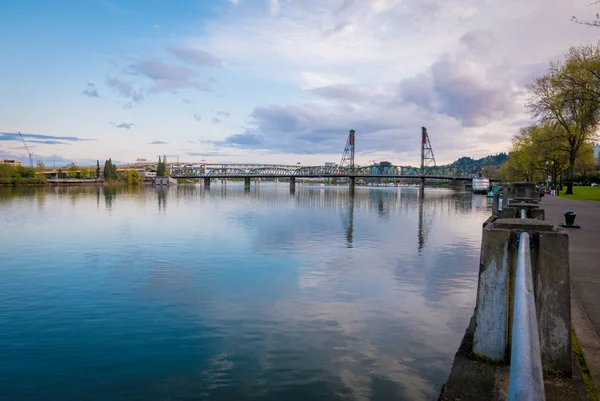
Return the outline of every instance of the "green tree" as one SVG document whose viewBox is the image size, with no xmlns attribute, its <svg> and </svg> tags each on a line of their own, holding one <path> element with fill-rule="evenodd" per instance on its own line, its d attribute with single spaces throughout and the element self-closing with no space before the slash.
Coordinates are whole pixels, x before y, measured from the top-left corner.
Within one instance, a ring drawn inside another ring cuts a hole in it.
<svg viewBox="0 0 600 401">
<path fill-rule="evenodd" d="M 131 186 L 132 185 L 139 185 L 143 183 L 143 179 L 138 171 L 129 169 L 124 171 L 124 179 L 127 184 Z"/>
<path fill-rule="evenodd" d="M 163 162 L 162 163 L 161 158 L 159 155 L 159 158 L 157 168 L 157 176 L 164 176 L 165 172 L 165 170 Z"/>
<path fill-rule="evenodd" d="M 111 180 L 111 164 L 109 160 L 106 160 L 104 165 L 103 174 L 105 180 Z"/>
<path fill-rule="evenodd" d="M 81 168 L 80 173 L 81 178 L 89 179 L 91 174 L 91 171 L 89 169 L 85 168 Z"/>
<path fill-rule="evenodd" d="M 111 173 L 112 179 L 117 180 L 118 180 L 117 166 L 114 164 L 113 164 L 111 159 L 109 158 L 110 163 L 111 167 Z"/>
<path fill-rule="evenodd" d="M 117 180 L 118 178 L 116 165 L 113 164 L 111 158 L 109 158 L 109 159 L 105 161 L 104 172 L 104 179 L 107 180 Z"/>
<path fill-rule="evenodd" d="M 79 167 L 75 162 L 70 162 L 66 167 L 68 171 L 67 175 L 71 178 L 73 178 L 77 177 L 78 173 Z"/>
<path fill-rule="evenodd" d="M 600 118 L 600 48 L 596 45 L 571 47 L 564 63 L 551 63 L 548 73 L 528 86 L 530 97 L 527 104 L 530 113 L 541 122 L 555 128 L 556 137 L 564 139 L 568 149 L 567 186 L 566 194 L 572 194 L 573 177 L 577 156 L 581 147 L 596 137 L 595 131 Z"/>
<path fill-rule="evenodd" d="M 100 175 L 100 169 L 99 160 L 97 160 L 96 175 L 96 179 L 99 179 Z"/>
<path fill-rule="evenodd" d="M 163 175 L 165 176 L 169 176 L 169 173 L 167 159 L 166 155 L 163 155 Z"/>
</svg>

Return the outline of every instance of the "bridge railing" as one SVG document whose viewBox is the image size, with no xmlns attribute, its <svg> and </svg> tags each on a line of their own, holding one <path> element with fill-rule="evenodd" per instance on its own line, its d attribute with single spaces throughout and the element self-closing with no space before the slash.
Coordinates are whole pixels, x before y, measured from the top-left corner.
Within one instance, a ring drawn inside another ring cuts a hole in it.
<svg viewBox="0 0 600 401">
<path fill-rule="evenodd" d="M 537 317 L 534 293 L 529 233 L 522 231 L 519 235 L 515 280 L 511 353 L 510 356 L 509 401 L 545 400 L 545 396 Z M 520 213 L 522 219 L 526 218 L 527 211 L 523 208 Z"/>
</svg>

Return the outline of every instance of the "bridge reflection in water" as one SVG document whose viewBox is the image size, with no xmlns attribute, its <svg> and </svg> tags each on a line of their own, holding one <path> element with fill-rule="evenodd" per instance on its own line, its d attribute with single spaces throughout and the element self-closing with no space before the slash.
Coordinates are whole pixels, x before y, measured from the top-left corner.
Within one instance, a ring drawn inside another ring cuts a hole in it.
<svg viewBox="0 0 600 401">
<path fill-rule="evenodd" d="M 267 183 L 251 188 L 243 188 L 240 184 L 221 185 L 216 191 L 197 185 L 182 185 L 175 187 L 158 187 L 154 189 L 160 210 L 166 210 L 167 198 L 179 199 L 190 197 L 198 198 L 199 203 L 208 202 L 213 198 L 226 198 L 233 200 L 243 197 L 255 202 L 268 201 L 272 204 L 275 194 L 275 208 L 293 205 L 312 208 L 325 208 L 339 213 L 343 223 L 347 247 L 352 249 L 355 233 L 354 220 L 355 210 L 366 210 L 377 213 L 380 218 L 387 219 L 390 214 L 398 213 L 408 215 L 416 212 L 418 216 L 417 247 L 420 253 L 426 245 L 428 236 L 431 232 L 436 213 L 442 213 L 445 208 L 446 213 L 464 215 L 469 213 L 474 209 L 485 213 L 489 212 L 490 205 L 485 196 L 472 195 L 470 192 L 445 189 L 425 188 L 421 186 L 409 187 L 362 187 L 354 191 L 349 191 L 343 186 L 330 186 L 308 185 L 289 190 L 286 186 L 273 183 Z"/>
</svg>

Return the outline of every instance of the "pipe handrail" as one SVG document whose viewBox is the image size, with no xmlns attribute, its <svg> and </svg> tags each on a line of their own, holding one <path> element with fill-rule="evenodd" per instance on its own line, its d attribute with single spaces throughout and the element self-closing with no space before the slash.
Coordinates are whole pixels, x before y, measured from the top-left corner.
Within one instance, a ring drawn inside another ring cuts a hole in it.
<svg viewBox="0 0 600 401">
<path fill-rule="evenodd" d="M 533 289 L 533 285 L 530 250 L 530 240 L 528 232 L 519 233 L 519 241 L 515 283 L 512 335 L 509 391 L 508 400 L 513 401 L 531 401 L 535 400 L 544 401 L 545 396 L 536 311 Z M 526 209 L 521 209 L 521 218 L 526 218 Z"/>
</svg>

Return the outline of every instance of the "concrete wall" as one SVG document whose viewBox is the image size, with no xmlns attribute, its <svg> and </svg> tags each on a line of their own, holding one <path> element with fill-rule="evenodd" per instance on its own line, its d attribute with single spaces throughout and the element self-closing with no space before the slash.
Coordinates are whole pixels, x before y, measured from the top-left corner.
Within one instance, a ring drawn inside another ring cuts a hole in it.
<svg viewBox="0 0 600 401">
<path fill-rule="evenodd" d="M 498 362 L 509 362 L 509 352 L 511 343 L 512 317 L 518 234 L 524 231 L 530 233 L 533 277 L 543 370 L 549 374 L 564 375 L 571 375 L 570 293 L 568 236 L 565 232 L 545 221 L 532 219 L 492 219 L 484 224 L 476 308 L 474 317 L 475 325 L 472 351 L 478 357 Z"/>
</svg>

